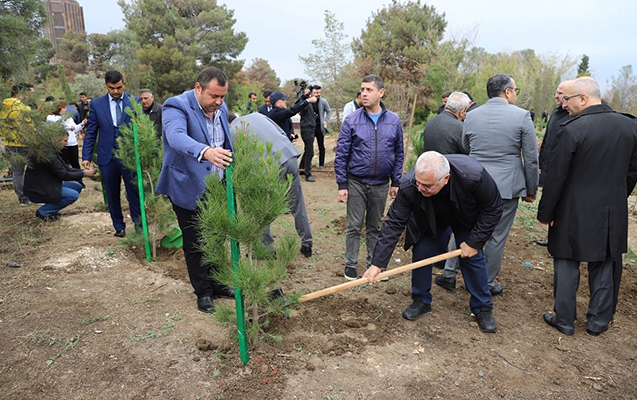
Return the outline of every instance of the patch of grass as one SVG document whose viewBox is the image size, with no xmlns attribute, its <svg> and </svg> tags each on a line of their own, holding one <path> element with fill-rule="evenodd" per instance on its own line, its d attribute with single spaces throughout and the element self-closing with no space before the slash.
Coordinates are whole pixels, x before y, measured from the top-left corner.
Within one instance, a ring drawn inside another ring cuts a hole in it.
<svg viewBox="0 0 637 400">
<path fill-rule="evenodd" d="M 108 259 L 112 259 L 115 255 L 115 251 L 113 249 L 109 248 L 107 248 L 106 251 L 106 256 Z"/>
<path fill-rule="evenodd" d="M 152 296 L 148 296 L 146 297 L 141 297 L 133 300 L 133 303 L 136 304 L 140 304 L 154 301 L 152 298 Z"/>
<path fill-rule="evenodd" d="M 63 342 L 58 342 L 54 338 L 50 338 L 49 347 L 57 343 L 58 345 L 63 346 L 62 350 L 55 355 L 46 360 L 46 364 L 50 366 L 60 357 L 68 351 L 72 350 L 80 339 L 84 332 L 85 331 L 78 331 L 75 335 L 71 336 L 71 337 Z M 50 340 L 53 339 L 53 341 Z"/>
<path fill-rule="evenodd" d="M 91 316 L 87 317 L 82 320 L 82 324 L 87 325 L 89 325 L 98 322 L 104 321 L 108 319 L 108 316 Z"/>
<path fill-rule="evenodd" d="M 624 264 L 637 265 L 637 256 L 630 246 L 628 248 L 627 254 L 626 252 L 623 256 L 623 262 Z"/>
<path fill-rule="evenodd" d="M 162 326 L 157 330 L 151 330 L 145 334 L 139 334 L 129 338 L 129 342 L 136 342 L 143 341 L 151 339 L 156 339 L 167 335 L 175 329 L 175 325 L 174 322 L 182 320 L 181 318 L 175 317 L 168 317 L 162 322 Z"/>
</svg>

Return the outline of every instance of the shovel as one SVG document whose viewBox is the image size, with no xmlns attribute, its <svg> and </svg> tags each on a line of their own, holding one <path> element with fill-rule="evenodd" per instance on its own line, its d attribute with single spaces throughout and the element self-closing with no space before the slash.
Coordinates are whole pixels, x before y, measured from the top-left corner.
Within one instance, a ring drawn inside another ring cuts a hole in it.
<svg viewBox="0 0 637 400">
<path fill-rule="evenodd" d="M 412 263 L 394 269 L 388 270 L 377 275 L 379 279 L 392 276 L 441 261 L 461 255 L 461 249 L 457 249 L 452 251 L 432 257 Z M 332 294 L 353 287 L 368 283 L 368 278 L 361 278 L 356 280 L 348 282 L 307 294 L 301 297 L 299 301 L 302 303 L 311 300 Z"/>
</svg>

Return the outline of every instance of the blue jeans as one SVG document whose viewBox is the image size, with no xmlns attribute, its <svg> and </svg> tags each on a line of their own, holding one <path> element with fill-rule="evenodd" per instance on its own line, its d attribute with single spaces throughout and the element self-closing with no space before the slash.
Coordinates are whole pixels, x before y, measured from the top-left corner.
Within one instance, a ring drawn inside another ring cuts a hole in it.
<svg viewBox="0 0 637 400">
<path fill-rule="evenodd" d="M 60 201 L 56 203 L 47 202 L 36 197 L 30 197 L 29 200 L 34 203 L 46 203 L 37 210 L 40 215 L 44 217 L 47 217 L 58 212 L 64 208 L 78 200 L 80 192 L 82 191 L 82 185 L 75 181 L 64 181 L 63 184 Z"/>
<path fill-rule="evenodd" d="M 492 311 L 491 293 L 488 288 L 488 279 L 486 263 L 483 252 L 480 248 L 477 254 L 470 258 L 461 258 L 459 262 L 465 285 L 470 294 L 470 308 L 472 313 L 477 314 L 484 308 Z M 471 230 L 461 227 L 446 227 L 438 230 L 436 237 L 423 236 L 412 248 L 412 263 L 440 254 L 442 249 L 448 244 L 451 233 L 455 236 L 457 243 L 463 243 L 468 237 Z M 432 264 L 412 271 L 412 298 L 427 304 L 432 304 L 431 286 L 432 282 Z"/>
</svg>

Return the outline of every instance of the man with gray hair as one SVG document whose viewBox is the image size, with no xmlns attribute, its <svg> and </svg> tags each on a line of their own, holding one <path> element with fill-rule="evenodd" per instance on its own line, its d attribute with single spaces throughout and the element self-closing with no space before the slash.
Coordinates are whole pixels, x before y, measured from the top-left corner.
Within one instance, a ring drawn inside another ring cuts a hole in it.
<svg viewBox="0 0 637 400">
<path fill-rule="evenodd" d="M 489 289 L 493 295 L 500 295 L 503 291 L 503 286 L 495 281 L 500 271 L 505 244 L 515 216 L 520 196 L 524 201 L 531 202 L 535 200 L 538 184 L 538 156 L 535 129 L 529 112 L 516 106 L 519 89 L 511 75 L 499 74 L 490 77 L 487 83 L 487 92 L 489 99 L 487 103 L 467 114 L 463 129 L 464 147 L 469 150 L 469 154 L 483 165 L 496 182 L 504 203 L 504 210 L 501 218 L 491 237 L 485 245 L 485 255 L 489 279 Z M 451 263 L 447 263 L 442 276 L 436 279 L 436 284 L 448 289 L 454 289 L 456 271 L 451 270 Z"/>
<path fill-rule="evenodd" d="M 467 154 L 468 152 L 464 149 L 462 138 L 463 123 L 470 101 L 469 97 L 465 94 L 461 92 L 454 92 L 449 95 L 443 112 L 433 117 L 427 122 L 423 133 L 424 145 L 424 151 L 436 151 L 442 154 Z"/>
<path fill-rule="evenodd" d="M 151 89 L 142 89 L 139 91 L 139 95 L 143 109 L 144 114 L 148 115 L 150 119 L 153 123 L 158 137 L 161 138 L 162 134 L 162 104 L 155 101 Z"/>
<path fill-rule="evenodd" d="M 380 233 L 371 266 L 365 274 L 371 284 L 378 281 L 377 275 L 386 268 L 396 245 L 406 226 L 405 250 L 412 248 L 412 261 L 416 262 L 440 254 L 440 245 L 448 243 L 451 230 L 454 234 L 461 250 L 460 266 L 470 298 L 470 308 L 483 332 L 492 333 L 496 331 L 496 323 L 492 314 L 493 307 L 489 290 L 485 258 L 481 249 L 491 235 L 501 217 L 503 206 L 496 184 L 487 171 L 474 159 L 465 155 L 444 155 L 430 150 L 422 154 L 417 161 L 415 169 L 410 170 L 401 182 L 397 197 L 391 206 Z M 431 312 L 432 297 L 431 292 L 432 265 L 412 270 L 412 304 L 401 314 L 405 319 L 414 320 L 424 313 Z"/>
<path fill-rule="evenodd" d="M 586 327 L 588 335 L 597 336 L 608 329 L 616 309 L 621 278 L 622 254 L 627 252 L 628 210 L 627 199 L 637 183 L 637 126 L 632 119 L 616 112 L 607 105 L 601 104 L 599 85 L 590 76 L 577 79 L 566 85 L 562 99 L 562 107 L 574 118 L 562 124 L 556 139 L 558 143 L 551 158 L 537 217 L 540 222 L 549 225 L 548 248 L 554 259 L 554 315 L 544 314 L 544 322 L 566 335 L 574 335 L 574 323 L 577 318 L 576 299 L 580 274 L 579 268 L 580 262 L 588 262 L 588 277 L 590 293 Z"/>
</svg>

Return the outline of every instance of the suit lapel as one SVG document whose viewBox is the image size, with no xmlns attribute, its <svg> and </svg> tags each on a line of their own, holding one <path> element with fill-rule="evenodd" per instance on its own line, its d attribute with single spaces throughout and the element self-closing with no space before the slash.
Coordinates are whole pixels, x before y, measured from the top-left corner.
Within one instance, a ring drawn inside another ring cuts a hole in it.
<svg viewBox="0 0 637 400">
<path fill-rule="evenodd" d="M 193 111 L 193 114 L 200 125 L 201 129 L 203 132 L 207 142 L 206 145 L 211 145 L 212 141 L 208 131 L 207 125 L 202 111 L 196 99 L 195 94 L 194 88 L 188 95 L 188 100 Z"/>
</svg>

